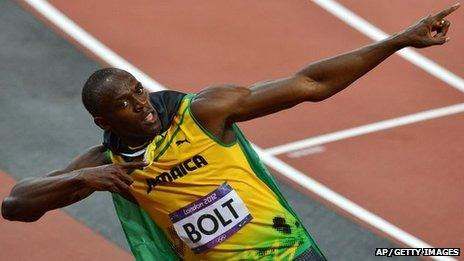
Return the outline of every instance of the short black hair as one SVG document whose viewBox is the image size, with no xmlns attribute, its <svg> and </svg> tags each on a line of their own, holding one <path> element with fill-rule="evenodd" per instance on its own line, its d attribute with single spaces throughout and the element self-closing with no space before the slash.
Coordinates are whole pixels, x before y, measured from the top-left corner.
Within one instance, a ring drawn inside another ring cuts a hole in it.
<svg viewBox="0 0 464 261">
<path fill-rule="evenodd" d="M 116 80 L 121 79 L 123 77 L 131 76 L 132 75 L 123 70 L 115 68 L 104 68 L 96 71 L 88 78 L 83 87 L 82 92 L 82 101 L 84 106 L 91 115 L 95 116 L 100 114 L 100 109 L 99 105 L 101 100 L 101 95 L 103 94 L 103 90 Z"/>
</svg>

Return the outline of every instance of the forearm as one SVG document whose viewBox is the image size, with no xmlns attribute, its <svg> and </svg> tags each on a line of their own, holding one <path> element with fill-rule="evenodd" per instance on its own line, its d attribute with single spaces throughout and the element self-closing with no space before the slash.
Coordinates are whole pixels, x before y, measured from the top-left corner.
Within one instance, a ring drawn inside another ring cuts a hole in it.
<svg viewBox="0 0 464 261">
<path fill-rule="evenodd" d="M 80 178 L 82 174 L 82 170 L 78 170 L 56 176 L 37 178 L 29 178 L 22 181 L 15 185 L 10 194 L 2 203 L 2 214 L 6 219 L 13 220 L 30 222 L 38 219 L 46 212 L 50 210 L 66 206 L 81 200 L 92 194 L 95 191 L 87 186 L 84 181 Z"/>
<path fill-rule="evenodd" d="M 296 74 L 301 75 L 311 79 L 312 83 L 318 87 L 314 89 L 312 100 L 323 100 L 333 95 L 342 90 L 375 67 L 387 58 L 405 46 L 405 41 L 396 34 L 382 41 L 356 49 L 350 52 L 316 62 L 309 65 Z"/>
</svg>

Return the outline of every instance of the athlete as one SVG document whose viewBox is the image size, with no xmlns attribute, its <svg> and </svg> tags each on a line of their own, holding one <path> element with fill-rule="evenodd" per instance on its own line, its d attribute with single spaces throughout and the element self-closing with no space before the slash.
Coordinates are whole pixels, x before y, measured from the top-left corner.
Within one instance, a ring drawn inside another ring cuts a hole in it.
<svg viewBox="0 0 464 261">
<path fill-rule="evenodd" d="M 93 117 L 95 123 L 104 130 L 103 144 L 93 147 L 70 163 L 65 169 L 51 172 L 44 177 L 28 178 L 17 183 L 2 204 L 2 214 L 5 219 L 29 222 L 36 221 L 48 211 L 72 204 L 85 198 L 96 191 L 112 191 L 115 207 L 136 260 L 215 260 L 242 259 L 325 260 L 326 258 L 280 193 L 273 179 L 235 123 L 260 117 L 286 109 L 307 101 L 316 102 L 325 100 L 348 86 L 397 51 L 405 47 L 421 48 L 443 44 L 449 40 L 447 33 L 451 23 L 444 18 L 458 8 L 457 4 L 432 16 L 428 16 L 409 28 L 384 40 L 335 57 L 313 63 L 287 78 L 255 84 L 248 88 L 234 85 L 213 86 L 194 94 L 166 91 L 150 93 L 128 72 L 114 68 L 98 69 L 85 83 L 82 94 L 84 106 Z"/>
</svg>

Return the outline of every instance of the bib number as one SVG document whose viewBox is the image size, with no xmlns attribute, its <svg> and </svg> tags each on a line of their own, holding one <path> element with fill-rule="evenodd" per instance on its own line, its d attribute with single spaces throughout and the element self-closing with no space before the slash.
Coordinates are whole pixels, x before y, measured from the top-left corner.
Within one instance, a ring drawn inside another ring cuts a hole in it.
<svg viewBox="0 0 464 261">
<path fill-rule="evenodd" d="M 222 242 L 236 233 L 252 220 L 252 216 L 242 200 L 236 192 L 226 182 L 214 191 L 194 202 L 170 214 L 169 215 L 175 230 L 180 239 L 190 247 L 194 253 L 200 253 L 210 249 Z"/>
</svg>

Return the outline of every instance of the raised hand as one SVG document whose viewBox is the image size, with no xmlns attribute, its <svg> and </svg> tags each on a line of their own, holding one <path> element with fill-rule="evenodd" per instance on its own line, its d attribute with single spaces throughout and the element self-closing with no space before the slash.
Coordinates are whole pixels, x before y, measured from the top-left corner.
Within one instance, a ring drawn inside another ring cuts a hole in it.
<svg viewBox="0 0 464 261">
<path fill-rule="evenodd" d="M 148 165 L 146 162 L 127 162 L 129 163 L 114 164 L 110 164 L 91 168 L 83 169 L 83 173 L 82 178 L 87 186 L 95 191 L 108 191 L 116 193 L 126 193 L 133 182 L 133 178 L 127 174 L 136 169 L 140 169 Z"/>
<path fill-rule="evenodd" d="M 441 11 L 434 15 L 430 15 L 422 19 L 415 24 L 409 27 L 399 34 L 400 37 L 404 38 L 405 45 L 417 48 L 423 48 L 435 45 L 441 45 L 445 43 L 450 39 L 447 35 L 449 28 L 451 23 L 444 18 L 459 8 L 460 4 L 459 3 Z"/>
</svg>

